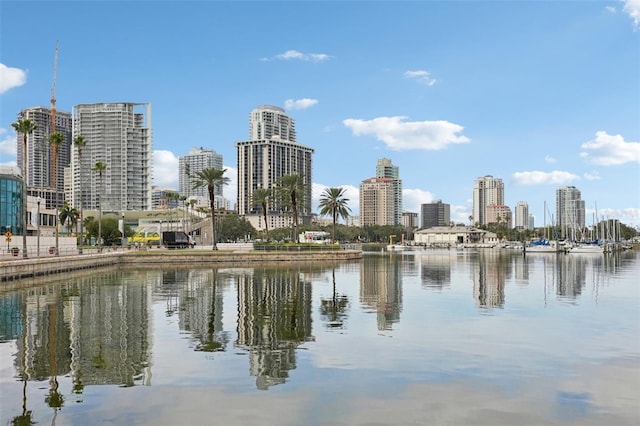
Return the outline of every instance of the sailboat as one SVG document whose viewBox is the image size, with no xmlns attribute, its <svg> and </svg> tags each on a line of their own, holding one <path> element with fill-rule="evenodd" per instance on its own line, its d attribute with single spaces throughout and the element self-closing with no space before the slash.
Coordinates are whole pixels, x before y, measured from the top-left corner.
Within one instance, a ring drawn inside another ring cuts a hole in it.
<svg viewBox="0 0 640 426">
<path fill-rule="evenodd" d="M 558 253 L 559 249 L 557 241 L 551 241 L 545 236 L 545 238 L 535 241 L 530 242 L 529 244 L 524 246 L 524 253 Z M 546 200 L 544 206 L 544 224 L 545 234 L 547 234 L 546 219 Z"/>
</svg>

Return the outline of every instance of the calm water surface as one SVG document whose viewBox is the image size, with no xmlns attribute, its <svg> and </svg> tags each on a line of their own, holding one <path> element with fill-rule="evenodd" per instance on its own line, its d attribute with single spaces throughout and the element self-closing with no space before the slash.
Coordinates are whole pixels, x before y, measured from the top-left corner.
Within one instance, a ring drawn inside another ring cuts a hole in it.
<svg viewBox="0 0 640 426">
<path fill-rule="evenodd" d="M 533 254 L 487 251 L 430 251 L 366 255 L 360 263 L 292 264 L 274 267 L 163 269 L 106 269 L 0 284 L 0 424 L 125 425 L 415 425 L 638 425 L 640 416 L 640 254 L 631 252 L 609 256 Z"/>
</svg>

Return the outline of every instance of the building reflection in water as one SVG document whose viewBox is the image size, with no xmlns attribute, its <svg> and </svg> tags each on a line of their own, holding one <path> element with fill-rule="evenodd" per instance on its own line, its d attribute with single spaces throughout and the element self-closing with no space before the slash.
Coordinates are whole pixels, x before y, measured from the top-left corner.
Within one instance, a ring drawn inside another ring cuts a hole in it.
<svg viewBox="0 0 640 426">
<path fill-rule="evenodd" d="M 429 251 L 421 256 L 421 262 L 420 275 L 422 286 L 429 289 L 440 290 L 451 286 L 451 270 L 457 262 L 456 252 L 446 251 Z"/>
<path fill-rule="evenodd" d="M 305 274 L 294 268 L 285 270 L 281 269 L 255 268 L 252 273 L 237 275 L 238 301 L 237 346 L 246 349 L 250 356 L 250 374 L 256 377 L 256 385 L 258 389 L 265 390 L 274 385 L 285 383 L 290 371 L 296 368 L 296 349 L 302 342 L 313 341 L 311 312 L 312 300 L 311 281 L 305 278 Z"/>
<path fill-rule="evenodd" d="M 387 330 L 391 329 L 393 324 L 399 321 L 402 308 L 402 278 L 403 256 L 395 255 L 389 256 L 367 255 L 363 257 L 360 278 L 360 296 L 362 304 L 371 308 L 377 312 L 377 326 L 379 330 Z"/>
<path fill-rule="evenodd" d="M 505 281 L 511 277 L 511 262 L 514 258 L 510 253 L 506 253 L 500 250 L 487 249 L 489 250 L 478 250 L 479 261 L 471 263 L 471 276 L 473 284 L 473 290 L 474 298 L 479 307 L 483 309 L 490 310 L 494 308 L 503 308 L 505 301 Z"/>
</svg>

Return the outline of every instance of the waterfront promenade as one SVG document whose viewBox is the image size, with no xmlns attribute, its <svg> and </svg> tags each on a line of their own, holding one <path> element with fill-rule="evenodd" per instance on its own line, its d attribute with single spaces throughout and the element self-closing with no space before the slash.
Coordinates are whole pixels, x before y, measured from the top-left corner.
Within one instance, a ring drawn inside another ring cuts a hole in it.
<svg viewBox="0 0 640 426">
<path fill-rule="evenodd" d="M 210 247 L 202 246 L 196 249 L 169 250 L 164 248 L 155 248 L 142 250 L 117 248 L 106 248 L 100 253 L 95 249 L 84 249 L 82 254 L 66 254 L 61 252 L 59 256 L 48 254 L 24 259 L 18 256 L 3 256 L 0 260 L 0 282 L 71 271 L 117 265 L 134 265 L 159 267 L 164 266 L 187 266 L 212 264 L 243 265 L 258 263 L 308 262 L 355 260 L 362 258 L 362 250 L 285 250 L 263 251 L 253 250 L 250 245 L 226 245 L 218 244 L 219 249 L 214 251 Z"/>
</svg>

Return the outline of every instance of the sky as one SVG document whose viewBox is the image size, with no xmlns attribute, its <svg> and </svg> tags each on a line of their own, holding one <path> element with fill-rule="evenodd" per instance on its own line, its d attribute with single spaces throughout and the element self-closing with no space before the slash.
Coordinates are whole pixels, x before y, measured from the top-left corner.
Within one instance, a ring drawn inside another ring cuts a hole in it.
<svg viewBox="0 0 640 426">
<path fill-rule="evenodd" d="M 109 102 L 151 103 L 154 154 L 153 185 L 178 189 L 178 158 L 194 147 L 210 148 L 221 154 L 231 182 L 223 191 L 234 206 L 237 187 L 236 141 L 247 140 L 249 112 L 263 103 L 283 107 L 295 121 L 298 142 L 313 149 L 313 208 L 316 213 L 320 195 L 326 187 L 344 187 L 352 215 L 359 214 L 358 187 L 363 180 L 374 176 L 377 159 L 388 158 L 398 167 L 403 187 L 403 211 L 420 212 L 420 204 L 440 200 L 451 205 L 451 220 L 468 225 L 475 179 L 488 175 L 504 180 L 505 202 L 513 211 L 517 202 L 526 201 L 537 225 L 550 224 L 555 213 L 555 192 L 560 186 L 578 187 L 587 208 L 587 225 L 609 217 L 640 228 L 640 0 L 610 1 L 262 1 L 1 1 L 0 6 L 0 165 L 16 165 L 16 136 L 11 126 L 22 108 L 50 105 L 56 40 L 59 44 L 55 93 L 57 110 L 71 112 L 75 104 Z"/>
</svg>

